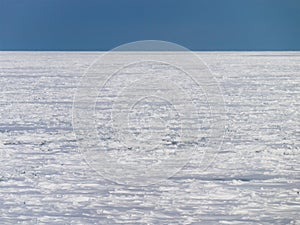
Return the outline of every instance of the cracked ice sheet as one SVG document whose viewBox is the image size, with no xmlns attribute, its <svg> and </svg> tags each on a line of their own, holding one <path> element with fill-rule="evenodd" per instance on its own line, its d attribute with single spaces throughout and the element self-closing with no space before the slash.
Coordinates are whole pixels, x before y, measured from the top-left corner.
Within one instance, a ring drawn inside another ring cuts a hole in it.
<svg viewBox="0 0 300 225">
<path fill-rule="evenodd" d="M 78 150 L 72 127 L 72 103 L 77 84 L 84 71 L 100 53 L 83 52 L 79 53 L 49 52 L 0 52 L 0 59 L 0 152 L 0 224 L 189 224 L 300 224 L 300 172 L 299 131 L 300 77 L 300 52 L 227 52 L 198 53 L 211 69 L 221 87 L 226 105 L 227 127 L 223 146 L 213 163 L 206 171 L 200 170 L 198 160 L 192 160 L 179 172 L 172 177 L 156 185 L 144 187 L 134 187 L 118 185 L 108 181 L 95 173 L 83 160 Z"/>
</svg>

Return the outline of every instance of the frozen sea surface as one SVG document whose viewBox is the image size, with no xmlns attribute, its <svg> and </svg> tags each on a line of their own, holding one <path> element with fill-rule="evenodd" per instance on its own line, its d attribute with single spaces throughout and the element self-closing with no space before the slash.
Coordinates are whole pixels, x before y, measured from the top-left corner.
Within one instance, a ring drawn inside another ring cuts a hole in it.
<svg viewBox="0 0 300 225">
<path fill-rule="evenodd" d="M 78 82 L 83 73 L 100 53 L 94 52 L 0 52 L 0 220 L 0 224 L 198 224 L 300 224 L 300 103 L 300 52 L 202 52 L 197 53 L 207 64 L 221 87 L 225 101 L 227 126 L 223 146 L 208 169 L 203 170 L 198 160 L 192 158 L 188 164 L 173 176 L 157 184 L 143 187 L 119 185 L 100 176 L 84 161 L 78 149 L 77 142 L 72 125 L 72 111 L 73 99 Z"/>
</svg>

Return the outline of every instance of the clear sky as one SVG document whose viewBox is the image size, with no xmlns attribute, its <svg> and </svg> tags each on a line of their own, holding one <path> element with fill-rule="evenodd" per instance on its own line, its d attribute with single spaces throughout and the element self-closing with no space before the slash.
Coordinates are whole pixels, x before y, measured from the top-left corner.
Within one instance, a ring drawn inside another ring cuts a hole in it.
<svg viewBox="0 0 300 225">
<path fill-rule="evenodd" d="M 174 42 L 193 50 L 300 50 L 300 0 L 7 0 L 6 0 L 0 0 L 0 50 L 108 50 L 124 43 L 141 40 L 161 40 Z"/>
</svg>

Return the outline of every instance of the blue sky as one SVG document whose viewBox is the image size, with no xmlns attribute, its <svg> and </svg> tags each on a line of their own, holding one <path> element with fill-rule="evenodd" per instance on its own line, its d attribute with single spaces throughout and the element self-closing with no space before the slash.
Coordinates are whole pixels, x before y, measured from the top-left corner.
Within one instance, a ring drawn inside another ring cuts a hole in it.
<svg viewBox="0 0 300 225">
<path fill-rule="evenodd" d="M 300 0 L 147 0 L 18 0 L 0 0 L 0 50 L 108 50 L 124 43 L 141 40 L 161 40 L 174 42 L 193 50 L 300 50 Z"/>
</svg>

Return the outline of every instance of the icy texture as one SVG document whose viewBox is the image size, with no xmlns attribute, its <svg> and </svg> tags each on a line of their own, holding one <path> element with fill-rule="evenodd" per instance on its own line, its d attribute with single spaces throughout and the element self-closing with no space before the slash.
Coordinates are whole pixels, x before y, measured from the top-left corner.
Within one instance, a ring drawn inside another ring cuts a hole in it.
<svg viewBox="0 0 300 225">
<path fill-rule="evenodd" d="M 204 171 L 200 167 L 198 159 L 193 159 L 176 175 L 155 185 L 144 187 L 134 187 L 118 185 L 103 178 L 93 171 L 85 162 L 78 151 L 72 125 L 72 100 L 80 77 L 86 69 L 100 53 L 91 53 L 37 52 L 33 53 L 19 52 L 0 52 L 0 59 L 0 220 L 0 224 L 186 224 L 300 224 L 300 125 L 300 52 L 264 52 L 198 53 L 207 64 L 215 76 L 221 87 L 226 105 L 227 125 L 223 147 L 210 167 Z"/>
</svg>

